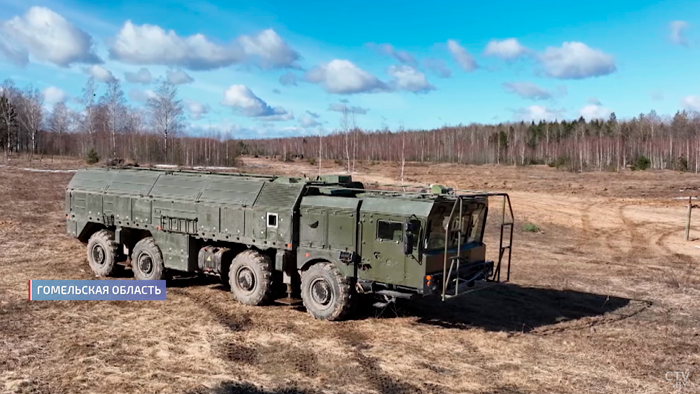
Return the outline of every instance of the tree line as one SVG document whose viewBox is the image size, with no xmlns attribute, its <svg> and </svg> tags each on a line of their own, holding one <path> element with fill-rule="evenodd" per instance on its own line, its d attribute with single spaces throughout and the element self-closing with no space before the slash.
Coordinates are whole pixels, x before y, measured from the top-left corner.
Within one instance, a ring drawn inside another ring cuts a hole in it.
<svg viewBox="0 0 700 394">
<path fill-rule="evenodd" d="M 685 110 L 678 111 L 672 116 L 660 116 L 653 110 L 625 120 L 619 120 L 614 112 L 605 119 L 584 119 L 529 122 L 510 122 L 448 126 L 427 130 L 382 129 L 368 131 L 357 126 L 354 116 L 346 111 L 341 116 L 338 128 L 326 135 L 257 139 L 244 139 L 211 130 L 205 136 L 194 137 L 186 133 L 183 101 L 179 100 L 177 86 L 164 79 L 158 80 L 154 91 L 143 106 L 129 106 L 118 79 L 107 81 L 103 94 L 97 98 L 97 83 L 92 76 L 83 88 L 78 110 L 70 109 L 63 100 L 46 109 L 43 94 L 31 85 L 20 90 L 9 78 L 0 85 L 0 144 L 6 158 L 19 153 L 101 158 L 116 158 L 152 163 L 168 163 L 184 165 L 233 166 L 238 155 L 277 156 L 287 161 L 302 158 L 321 167 L 324 159 L 340 163 L 352 172 L 357 161 L 394 161 L 403 165 L 406 161 L 517 165 L 544 164 L 574 171 L 618 171 L 626 168 L 641 169 L 670 169 L 699 172 L 700 168 L 700 113 Z"/>
<path fill-rule="evenodd" d="M 315 162 L 320 158 L 342 162 L 351 170 L 356 160 L 373 161 L 393 161 L 400 164 L 406 161 L 472 164 L 493 164 L 516 165 L 545 164 L 574 171 L 618 171 L 626 168 L 639 169 L 669 169 L 698 172 L 700 168 L 700 112 L 679 110 L 671 117 L 660 116 L 653 110 L 622 121 L 612 112 L 607 119 L 595 119 L 588 121 L 583 117 L 573 120 L 507 122 L 489 125 L 472 123 L 468 125 L 449 126 L 428 130 L 363 130 L 357 127 L 342 128 L 326 136 L 306 136 L 282 138 L 240 140 L 244 153 L 256 155 L 278 155 L 284 157 L 305 157 Z"/>
<path fill-rule="evenodd" d="M 47 108 L 42 92 L 30 84 L 22 89 L 16 86 L 12 80 L 6 79 L 0 86 L 0 145 L 6 159 L 20 154 L 82 157 L 92 162 L 102 159 L 119 159 L 133 162 L 162 163 L 171 163 L 189 166 L 199 165 L 226 166 L 234 165 L 239 146 L 234 140 L 222 138 L 221 133 L 212 132 L 203 137 L 191 137 L 184 133 L 185 121 L 184 104 L 178 97 L 178 87 L 165 79 L 158 80 L 156 89 L 143 106 L 130 106 L 127 102 L 119 80 L 113 79 L 106 82 L 104 92 L 101 96 L 97 96 L 98 85 L 94 77 L 90 77 L 82 90 L 82 96 L 76 99 L 79 109 L 73 110 L 64 101 L 60 101 Z"/>
</svg>

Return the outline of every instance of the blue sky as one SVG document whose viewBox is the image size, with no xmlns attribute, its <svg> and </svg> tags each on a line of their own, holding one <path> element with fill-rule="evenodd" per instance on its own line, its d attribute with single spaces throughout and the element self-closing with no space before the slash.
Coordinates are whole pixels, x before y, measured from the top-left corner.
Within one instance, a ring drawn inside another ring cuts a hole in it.
<svg viewBox="0 0 700 394">
<path fill-rule="evenodd" d="M 46 92 L 46 105 L 65 99 L 73 108 L 90 73 L 99 79 L 118 78 L 131 104 L 138 107 L 154 88 L 154 79 L 168 76 L 179 83 L 180 98 L 185 101 L 188 127 L 195 132 L 211 127 L 241 138 L 326 133 L 340 127 L 341 110 L 344 106 L 354 112 L 357 125 L 364 128 L 429 128 L 462 123 L 606 116 L 612 111 L 624 119 L 654 109 L 661 114 L 671 114 L 680 109 L 700 110 L 700 1 L 591 1 L 574 4 L 558 1 L 504 2 L 442 1 L 418 2 L 401 1 L 303 2 L 279 1 L 105 2 L 0 0 L 0 79 L 13 78 L 20 87 L 29 83 Z"/>
</svg>

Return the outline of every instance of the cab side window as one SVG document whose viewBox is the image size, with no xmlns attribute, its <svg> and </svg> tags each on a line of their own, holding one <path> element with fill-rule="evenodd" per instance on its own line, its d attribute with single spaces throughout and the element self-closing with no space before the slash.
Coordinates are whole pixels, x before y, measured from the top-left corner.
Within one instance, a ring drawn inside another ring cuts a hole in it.
<svg viewBox="0 0 700 394">
<path fill-rule="evenodd" d="M 381 240 L 390 241 L 401 241 L 403 234 L 403 226 L 401 222 L 394 222 L 379 220 L 377 223 L 377 239 Z"/>
</svg>

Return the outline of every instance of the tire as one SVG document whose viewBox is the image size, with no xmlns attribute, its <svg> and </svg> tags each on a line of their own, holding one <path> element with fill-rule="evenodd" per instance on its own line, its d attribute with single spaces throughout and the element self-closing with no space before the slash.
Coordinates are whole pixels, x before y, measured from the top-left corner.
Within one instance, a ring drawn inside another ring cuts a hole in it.
<svg viewBox="0 0 700 394">
<path fill-rule="evenodd" d="M 90 267 L 96 276 L 101 277 L 105 277 L 112 276 L 116 271 L 116 265 L 118 250 L 118 245 L 115 241 L 115 237 L 113 232 L 108 230 L 103 229 L 93 234 L 90 238 L 87 245 L 87 256 Z"/>
<path fill-rule="evenodd" d="M 257 251 L 253 250 L 245 250 L 237 255 L 233 260 L 228 271 L 230 290 L 237 301 L 243 304 L 255 306 L 264 304 L 272 298 L 273 289 L 272 276 L 272 263 L 269 257 L 264 255 Z"/>
<path fill-rule="evenodd" d="M 342 275 L 334 264 L 326 262 L 313 265 L 301 275 L 301 297 L 304 305 L 309 313 L 316 319 L 332 321 L 341 320 L 350 312 L 353 302 L 350 281 Z"/>
<path fill-rule="evenodd" d="M 140 280 L 161 280 L 165 278 L 165 271 L 162 253 L 152 237 L 148 237 L 139 241 L 134 247 L 132 252 L 131 265 L 135 279 Z"/>
</svg>

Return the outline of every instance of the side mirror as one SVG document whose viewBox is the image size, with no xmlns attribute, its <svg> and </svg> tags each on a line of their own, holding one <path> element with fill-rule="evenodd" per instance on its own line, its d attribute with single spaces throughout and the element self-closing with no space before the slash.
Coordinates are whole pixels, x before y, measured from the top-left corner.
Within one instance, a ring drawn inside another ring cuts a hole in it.
<svg viewBox="0 0 700 394">
<path fill-rule="evenodd" d="M 414 245 L 413 244 L 414 239 L 412 234 L 408 232 L 407 231 L 404 235 L 404 255 L 408 255 L 412 254 Z"/>
</svg>

